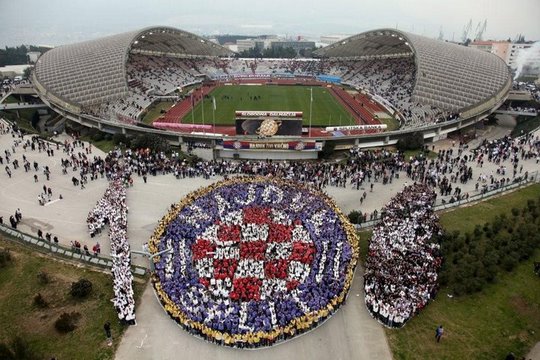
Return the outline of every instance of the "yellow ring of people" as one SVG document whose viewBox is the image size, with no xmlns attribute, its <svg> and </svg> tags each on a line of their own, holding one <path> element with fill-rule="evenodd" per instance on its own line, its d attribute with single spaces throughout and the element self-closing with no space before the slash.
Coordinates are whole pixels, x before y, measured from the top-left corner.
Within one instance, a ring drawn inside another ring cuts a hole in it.
<svg viewBox="0 0 540 360">
<path fill-rule="evenodd" d="M 286 326 L 274 325 L 270 331 L 252 331 L 244 333 L 233 333 L 217 330 L 200 321 L 195 321 L 186 314 L 164 289 L 160 278 L 155 271 L 152 275 L 152 281 L 156 294 L 164 309 L 179 325 L 194 335 L 222 345 L 241 347 L 259 347 L 270 346 L 293 337 L 311 329 L 321 324 L 338 309 L 345 299 L 352 282 L 359 254 L 359 249 L 357 233 L 354 227 L 330 197 L 313 187 L 281 179 L 271 179 L 264 177 L 235 177 L 230 179 L 217 182 L 207 187 L 192 192 L 171 208 L 168 212 L 159 222 L 148 244 L 151 253 L 156 254 L 165 247 L 162 241 L 168 227 L 178 217 L 182 210 L 191 206 L 196 200 L 206 196 L 212 192 L 221 188 L 235 185 L 248 186 L 255 186 L 267 183 L 278 187 L 294 188 L 315 197 L 333 211 L 341 229 L 345 235 L 350 258 L 344 268 L 344 275 L 343 286 L 338 294 L 329 300 L 324 307 L 305 313 L 301 316 L 295 317 Z M 166 255 L 159 255 L 154 258 L 154 264 L 158 265 Z"/>
</svg>

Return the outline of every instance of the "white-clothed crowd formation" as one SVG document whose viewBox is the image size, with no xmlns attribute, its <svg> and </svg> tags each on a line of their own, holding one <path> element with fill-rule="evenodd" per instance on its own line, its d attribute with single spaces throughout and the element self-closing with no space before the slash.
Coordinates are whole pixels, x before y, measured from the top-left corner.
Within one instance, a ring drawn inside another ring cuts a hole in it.
<svg viewBox="0 0 540 360">
<path fill-rule="evenodd" d="M 427 184 L 415 184 L 405 188 L 392 199 L 383 209 L 381 219 L 374 229 L 367 256 L 364 279 L 365 303 L 372 316 L 388 327 L 401 327 L 418 312 L 435 296 L 437 289 L 437 273 L 441 265 L 440 246 L 434 237 L 441 232 L 438 217 L 433 210 L 436 194 Z"/>
<path fill-rule="evenodd" d="M 122 173 L 118 173 L 110 182 L 108 187 L 104 195 L 90 212 L 87 220 L 89 231 L 93 234 L 109 224 L 109 236 L 111 247 L 111 253 L 113 264 L 112 269 L 114 298 L 113 302 L 118 314 L 120 320 L 132 325 L 135 321 L 135 305 L 133 287 L 133 276 L 131 272 L 131 257 L 130 248 L 127 236 L 127 218 L 128 210 L 126 202 L 126 187 Z"/>
</svg>

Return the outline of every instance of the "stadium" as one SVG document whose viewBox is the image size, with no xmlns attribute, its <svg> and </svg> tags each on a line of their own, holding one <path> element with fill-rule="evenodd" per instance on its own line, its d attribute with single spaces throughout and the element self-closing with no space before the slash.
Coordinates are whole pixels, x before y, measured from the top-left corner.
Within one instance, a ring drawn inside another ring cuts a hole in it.
<svg viewBox="0 0 540 360">
<path fill-rule="evenodd" d="M 314 52 L 314 58 L 290 59 L 242 59 L 226 48 L 191 33 L 168 27 L 151 27 L 144 29 L 59 47 L 44 54 L 37 63 L 31 80 L 40 98 L 50 107 L 71 121 L 106 132 L 131 135 L 145 131 L 163 136 L 172 144 L 196 143 L 214 149 L 215 158 L 273 158 L 296 159 L 315 158 L 326 142 L 333 142 L 336 149 L 393 145 L 404 135 L 420 131 L 427 142 L 442 139 L 452 132 L 469 126 L 485 118 L 504 102 L 512 85 L 510 72 L 503 61 L 489 53 L 393 29 L 374 30 L 355 35 Z"/>
<path fill-rule="evenodd" d="M 460 44 L 422 36 L 391 28 L 331 35 L 336 42 L 320 48 L 307 31 L 296 38 L 278 35 L 242 35 L 269 31 L 262 18 L 242 23 L 236 13 L 250 15 L 263 5 L 320 27 L 331 17 L 315 17 L 307 10 L 303 20 L 292 6 L 310 7 L 311 3 L 292 2 L 286 9 L 271 3 L 238 8 L 229 1 L 221 17 L 242 26 L 237 34 L 192 27 L 191 22 L 147 17 L 126 34 L 117 19 L 128 13 L 126 4 L 107 10 L 115 29 L 90 23 L 93 33 L 62 30 L 71 39 L 85 40 L 36 52 L 20 80 L 0 79 L 0 105 L 0 318 L 7 326 L 0 333 L 0 358 L 110 359 L 211 358 L 224 360 L 327 359 L 537 359 L 540 355 L 540 235 L 540 90 L 494 53 L 469 44 L 466 27 Z M 357 30 L 361 15 L 383 15 L 363 4 L 347 9 Z M 181 23 L 206 37 L 167 26 L 140 27 L 160 22 Z M 25 46 L 5 48 L 0 57 L 24 57 Z M 213 19 L 205 3 L 195 23 Z M 86 18 L 101 21 L 95 15 L 77 8 Z M 53 19 L 68 19 L 58 8 Z M 175 10 L 187 16 L 188 3 Z M 328 3 L 344 19 L 343 8 Z M 69 42 L 55 34 L 56 44 Z"/>
</svg>

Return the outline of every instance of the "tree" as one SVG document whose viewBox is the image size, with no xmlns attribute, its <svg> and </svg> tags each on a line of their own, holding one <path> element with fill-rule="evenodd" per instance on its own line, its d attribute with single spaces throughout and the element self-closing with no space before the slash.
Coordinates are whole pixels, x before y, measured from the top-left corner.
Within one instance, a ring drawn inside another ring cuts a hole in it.
<svg viewBox="0 0 540 360">
<path fill-rule="evenodd" d="M 76 282 L 72 283 L 71 291 L 70 292 L 73 297 L 80 298 L 84 298 L 88 296 L 91 292 L 92 290 L 92 282 L 86 279 L 82 278 Z"/>
<path fill-rule="evenodd" d="M 32 71 L 32 67 L 28 67 L 24 69 L 23 74 L 23 78 L 26 79 L 30 79 Z"/>
<path fill-rule="evenodd" d="M 37 275 L 38 280 L 39 284 L 44 285 L 48 284 L 50 281 L 51 280 L 49 275 L 46 271 L 42 270 Z"/>
<path fill-rule="evenodd" d="M 72 331 L 76 329 L 78 320 L 81 316 L 79 312 L 66 313 L 66 312 L 61 314 L 59 318 L 55 321 L 55 325 L 54 325 L 56 330 L 61 333 L 67 333 Z"/>
<path fill-rule="evenodd" d="M 362 213 L 358 211 L 354 210 L 348 214 L 349 221 L 353 224 L 360 224 L 362 221 Z"/>
<path fill-rule="evenodd" d="M 9 344 L 4 343 L 0 343 L 0 359 L 7 360 L 32 360 L 42 358 L 34 353 L 30 347 L 26 340 L 18 336 L 17 336 L 11 340 Z"/>
<path fill-rule="evenodd" d="M 36 306 L 39 308 L 44 308 L 48 307 L 48 303 L 45 299 L 41 294 L 42 293 L 38 293 L 34 296 L 34 300 L 33 301 L 35 306 Z"/>
<path fill-rule="evenodd" d="M 126 135 L 122 133 L 116 133 L 112 136 L 112 140 L 115 145 L 119 145 L 122 144 L 126 145 L 128 144 L 128 140 Z"/>
<path fill-rule="evenodd" d="M 399 139 L 396 145 L 397 149 L 400 151 L 415 150 L 422 149 L 424 144 L 424 140 L 422 132 L 414 132 L 405 135 Z"/>
<path fill-rule="evenodd" d="M 5 267 L 9 264 L 7 263 L 11 263 L 12 259 L 9 249 L 0 249 L 0 268 Z"/>
<path fill-rule="evenodd" d="M 38 111 L 34 111 L 33 115 L 32 116 L 31 124 L 33 128 L 37 129 L 37 126 L 40 120 L 40 117 Z"/>
<path fill-rule="evenodd" d="M 326 141 L 325 142 L 323 146 L 320 155 L 320 157 L 325 158 L 327 158 L 333 155 L 335 147 L 335 146 L 334 142 Z"/>
<path fill-rule="evenodd" d="M 166 140 L 158 135 L 149 133 L 145 133 L 137 136 L 131 142 L 131 147 L 134 149 L 145 149 L 147 148 L 155 152 L 170 152 L 170 146 Z"/>
<path fill-rule="evenodd" d="M 88 133 L 91 139 L 96 142 L 102 141 L 104 139 L 104 135 L 103 132 L 98 129 L 94 128 L 90 128 L 88 131 Z"/>
</svg>

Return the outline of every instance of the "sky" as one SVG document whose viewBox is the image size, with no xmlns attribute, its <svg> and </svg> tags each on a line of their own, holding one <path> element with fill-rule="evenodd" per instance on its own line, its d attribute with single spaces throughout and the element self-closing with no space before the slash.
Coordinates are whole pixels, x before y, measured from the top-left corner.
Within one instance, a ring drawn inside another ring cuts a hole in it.
<svg viewBox="0 0 540 360">
<path fill-rule="evenodd" d="M 243 0 L 68 0 L 0 0 L 0 48 L 23 44 L 56 46 L 157 25 L 171 26 L 201 35 L 228 34 L 274 34 L 292 37 L 303 36 L 316 41 L 321 35 L 340 34 L 351 35 L 372 29 L 387 27 L 438 38 L 441 28 L 446 40 L 461 40 L 464 26 L 472 19 L 474 32 L 478 23 L 487 19 L 487 28 L 483 39 L 502 39 L 515 38 L 517 34 L 523 34 L 527 40 L 540 40 L 540 0 L 335 0 L 331 1 L 309 0 L 273 0 L 267 1 Z"/>
</svg>

